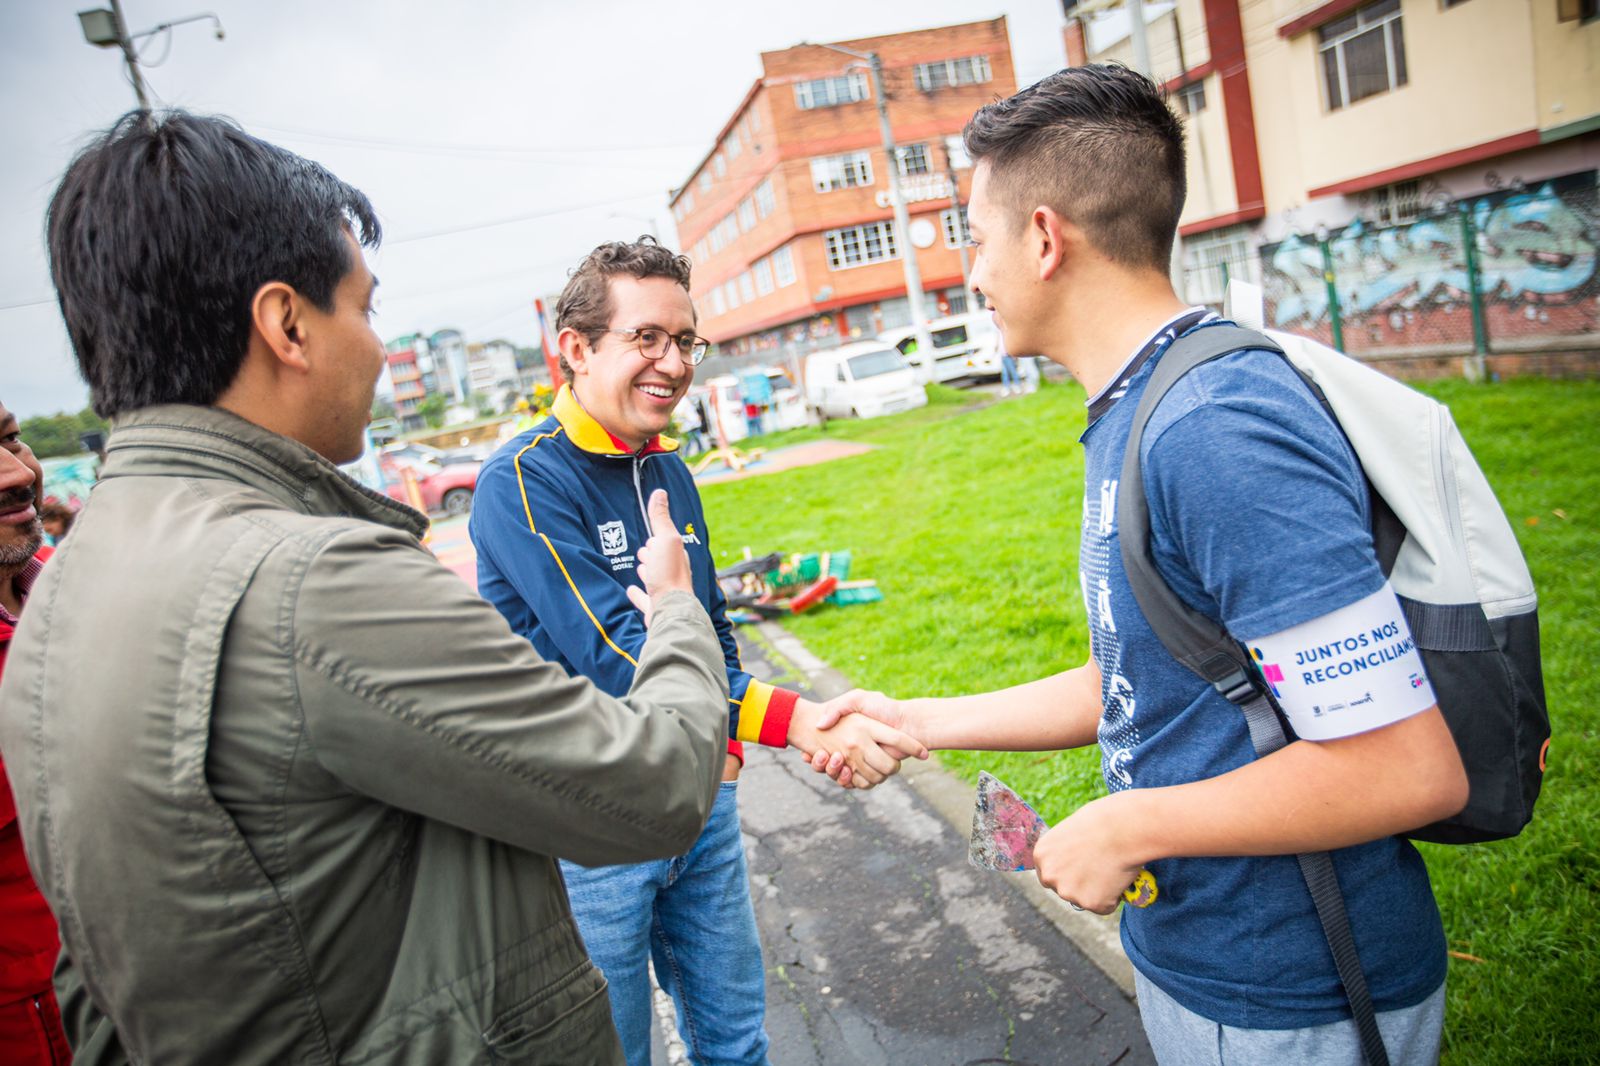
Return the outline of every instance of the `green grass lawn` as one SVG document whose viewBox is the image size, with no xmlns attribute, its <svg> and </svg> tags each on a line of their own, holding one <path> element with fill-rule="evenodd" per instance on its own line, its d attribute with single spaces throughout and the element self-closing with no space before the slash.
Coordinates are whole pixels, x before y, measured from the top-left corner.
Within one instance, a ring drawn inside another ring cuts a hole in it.
<svg viewBox="0 0 1600 1066">
<path fill-rule="evenodd" d="M 975 409 L 979 396 L 936 388 L 930 407 L 887 419 L 830 425 L 826 435 L 876 444 L 871 453 L 831 463 L 703 489 L 718 562 L 732 561 L 746 545 L 756 552 L 851 549 L 854 576 L 876 578 L 887 598 L 878 604 L 808 613 L 786 623 L 812 650 L 861 685 L 900 695 L 950 695 L 996 689 L 1083 663 L 1088 638 L 1076 572 L 1082 477 L 1083 392 L 1074 385 L 1053 385 L 1029 396 Z M 1517 529 L 1540 591 L 1545 680 L 1555 730 L 1546 782 L 1535 822 L 1514 841 L 1467 847 L 1423 846 L 1452 949 L 1473 959 L 1451 958 L 1445 1056 L 1451 1064 L 1595 1062 L 1600 952 L 1599 743 L 1600 681 L 1589 663 L 1600 651 L 1600 584 L 1595 575 L 1600 538 L 1600 383 L 1514 380 L 1488 387 L 1442 381 L 1425 389 L 1449 405 Z M 1047 754 L 943 753 L 943 764 L 972 781 L 986 767 L 1032 798 L 1052 822 L 1102 792 L 1097 749 Z M 768 446 L 819 437 L 823 431 L 801 430 L 762 440 Z"/>
</svg>

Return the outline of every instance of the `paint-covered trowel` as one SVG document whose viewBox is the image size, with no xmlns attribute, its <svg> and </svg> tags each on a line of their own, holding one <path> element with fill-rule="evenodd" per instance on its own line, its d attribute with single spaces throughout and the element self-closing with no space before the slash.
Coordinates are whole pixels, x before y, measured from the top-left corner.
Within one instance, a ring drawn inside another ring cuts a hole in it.
<svg viewBox="0 0 1600 1066">
<path fill-rule="evenodd" d="M 969 851 L 969 860 L 972 865 L 985 869 L 1011 872 L 1035 869 L 1034 846 L 1049 826 L 1026 801 L 997 778 L 985 771 L 980 772 Z M 1133 884 L 1123 892 L 1124 899 L 1135 907 L 1148 907 L 1158 897 L 1155 878 L 1146 870 L 1141 870 Z"/>
</svg>

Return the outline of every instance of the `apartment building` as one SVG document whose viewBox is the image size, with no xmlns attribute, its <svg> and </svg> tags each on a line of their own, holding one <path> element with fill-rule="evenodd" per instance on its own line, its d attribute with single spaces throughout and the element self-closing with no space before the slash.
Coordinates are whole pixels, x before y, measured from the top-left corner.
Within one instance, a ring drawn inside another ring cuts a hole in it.
<svg viewBox="0 0 1600 1066">
<path fill-rule="evenodd" d="M 737 356 L 828 347 L 910 322 L 901 255 L 916 254 L 929 316 L 967 310 L 960 246 L 966 240 L 964 205 L 970 188 L 970 165 L 961 146 L 960 131 L 978 106 L 1016 90 L 1005 18 L 988 21 L 839 42 L 839 47 L 881 55 L 896 159 L 885 156 L 870 76 L 859 60 L 820 45 L 804 45 L 762 54 L 762 73 L 739 103 L 696 168 L 669 200 L 683 248 L 694 261 L 693 291 L 703 335 L 717 343 L 719 354 Z M 897 233 L 889 195 L 889 167 L 897 169 L 910 216 L 907 234 Z"/>
<path fill-rule="evenodd" d="M 1183 274 L 1191 300 L 1218 303 L 1227 278 L 1242 274 L 1265 284 L 1271 325 L 1311 332 L 1374 360 L 1594 350 L 1600 327 L 1596 257 L 1600 231 L 1600 20 L 1594 0 L 1170 0 L 1145 4 L 1151 72 L 1188 123 L 1189 199 L 1181 224 Z M 1063 0 L 1068 63 L 1134 60 L 1126 7 L 1114 0 Z"/>
</svg>

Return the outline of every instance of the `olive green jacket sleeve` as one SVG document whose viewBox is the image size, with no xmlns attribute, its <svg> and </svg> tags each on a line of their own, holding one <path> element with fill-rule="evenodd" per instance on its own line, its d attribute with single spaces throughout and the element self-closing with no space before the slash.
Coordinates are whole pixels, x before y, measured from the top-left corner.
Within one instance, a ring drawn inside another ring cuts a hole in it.
<svg viewBox="0 0 1600 1066">
<path fill-rule="evenodd" d="M 121 1045 L 111 1021 L 94 1005 L 77 971 L 63 947 L 59 954 L 53 977 L 54 990 L 65 1034 L 72 1052 L 74 1066 L 127 1066 L 130 1060 Z"/>
<path fill-rule="evenodd" d="M 375 528 L 346 532 L 305 548 L 304 571 L 285 621 L 299 703 L 312 757 L 352 789 L 394 806 L 526 849 L 591 865 L 641 861 L 684 853 L 702 830 L 716 795 L 726 743 L 728 680 L 711 620 L 692 594 L 676 591 L 658 599 L 631 691 L 619 700 L 540 658 L 495 610 L 403 533 Z"/>
</svg>

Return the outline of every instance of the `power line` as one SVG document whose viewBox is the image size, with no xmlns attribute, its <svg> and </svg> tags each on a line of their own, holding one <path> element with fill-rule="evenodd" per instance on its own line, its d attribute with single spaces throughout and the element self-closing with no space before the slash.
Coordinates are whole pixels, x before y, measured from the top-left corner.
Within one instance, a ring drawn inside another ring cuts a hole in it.
<svg viewBox="0 0 1600 1066">
<path fill-rule="evenodd" d="M 0 311 L 11 310 L 56 303 L 56 297 L 47 297 L 5 304 L 0 304 Z"/>
<path fill-rule="evenodd" d="M 696 143 L 551 147 L 536 148 L 525 145 L 483 144 L 466 144 L 355 136 L 344 134 L 277 126 L 260 123 L 250 123 L 257 129 L 325 143 L 390 150 L 448 154 L 487 154 L 537 156 L 565 156 L 595 154 L 677 151 L 698 147 Z"/>
<path fill-rule="evenodd" d="M 622 203 L 630 203 L 648 197 L 660 196 L 659 192 L 651 191 L 629 196 L 608 198 L 581 204 L 527 213 L 405 236 L 385 242 L 386 248 L 438 237 L 495 227 Z"/>
</svg>

